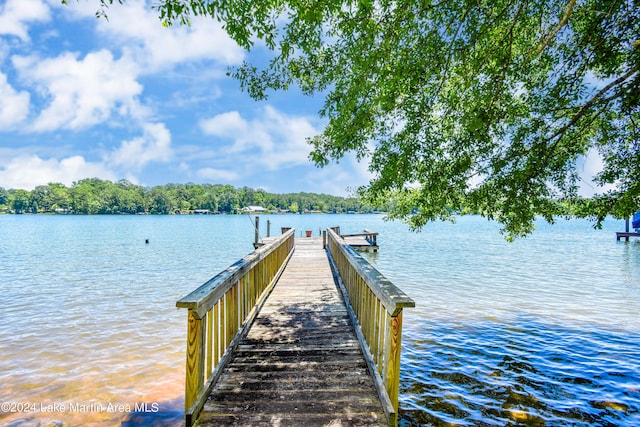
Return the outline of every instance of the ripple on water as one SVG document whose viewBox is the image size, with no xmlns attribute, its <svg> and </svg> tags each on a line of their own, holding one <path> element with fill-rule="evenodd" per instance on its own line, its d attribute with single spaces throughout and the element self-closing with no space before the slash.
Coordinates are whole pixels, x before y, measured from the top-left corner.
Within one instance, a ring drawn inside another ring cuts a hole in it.
<svg viewBox="0 0 640 427">
<path fill-rule="evenodd" d="M 426 322 L 421 327 L 408 330 L 405 335 L 401 377 L 401 425 L 514 425 L 636 426 L 640 420 L 640 336 L 632 333 L 591 328 L 587 329 L 546 323 L 533 317 L 521 317 L 510 323 L 485 320 L 468 324 L 438 321 Z"/>
</svg>

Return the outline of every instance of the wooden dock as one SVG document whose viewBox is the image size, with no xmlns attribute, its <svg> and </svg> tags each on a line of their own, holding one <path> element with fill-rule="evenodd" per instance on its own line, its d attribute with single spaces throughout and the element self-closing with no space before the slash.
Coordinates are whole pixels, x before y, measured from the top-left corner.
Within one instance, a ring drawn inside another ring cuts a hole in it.
<svg viewBox="0 0 640 427">
<path fill-rule="evenodd" d="M 365 251 L 377 252 L 379 248 L 377 241 L 378 233 L 367 229 L 364 229 L 362 233 L 350 234 L 341 234 L 340 237 L 348 244 L 355 249 L 359 251 Z"/>
<path fill-rule="evenodd" d="M 335 232 L 350 246 L 358 251 L 369 252 L 377 252 L 379 248 L 377 241 L 378 232 L 372 231 L 365 228 L 362 233 L 348 234 L 340 234 L 340 227 L 334 227 Z M 256 216 L 254 225 L 255 231 L 254 248 L 256 249 L 269 244 L 277 240 L 277 236 L 270 236 L 270 221 L 267 221 L 267 233 L 266 237 L 259 238 L 259 217 Z M 283 226 L 282 231 L 283 233 L 291 228 Z M 306 232 L 306 236 L 310 237 L 312 231 L 308 230 Z M 303 237 L 302 233 L 299 237 Z"/>
<path fill-rule="evenodd" d="M 616 232 L 616 240 L 619 241 L 624 238 L 628 242 L 631 237 L 639 237 L 640 239 L 640 234 L 638 228 L 638 220 L 637 216 L 640 215 L 640 211 L 633 215 L 633 223 L 632 218 L 628 217 L 625 220 L 625 232 Z M 632 231 L 632 225 L 636 232 Z"/>
<path fill-rule="evenodd" d="M 304 426 L 397 425 L 402 320 L 402 308 L 415 306 L 414 302 L 384 277 L 342 239 L 334 229 L 327 229 L 322 238 L 296 238 L 293 228 L 240 260 L 177 302 L 176 306 L 188 309 L 185 396 L 185 426 L 242 425 Z"/>
<path fill-rule="evenodd" d="M 291 425 L 355 425 L 382 426 L 388 424 L 343 299 L 335 283 L 328 260 L 319 238 L 302 238 L 296 240 L 294 253 L 273 291 L 256 317 L 245 338 L 240 341 L 233 356 L 212 390 L 198 419 L 198 426 L 241 425 Z"/>
<path fill-rule="evenodd" d="M 636 237 L 640 238 L 640 233 L 630 232 L 616 232 L 616 240 L 618 241 L 624 238 L 627 241 L 631 240 L 630 239 L 630 237 Z"/>
</svg>

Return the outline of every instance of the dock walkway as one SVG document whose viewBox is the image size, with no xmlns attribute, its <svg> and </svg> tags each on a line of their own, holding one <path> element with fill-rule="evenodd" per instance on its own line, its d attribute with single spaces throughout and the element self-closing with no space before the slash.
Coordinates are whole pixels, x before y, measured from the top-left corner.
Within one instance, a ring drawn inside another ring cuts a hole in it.
<svg viewBox="0 0 640 427">
<path fill-rule="evenodd" d="M 242 425 L 338 426 L 353 425 L 384 426 L 388 423 L 343 298 L 336 285 L 321 238 L 296 238 L 295 250 L 284 271 L 218 379 L 205 403 L 196 426 Z"/>
</svg>

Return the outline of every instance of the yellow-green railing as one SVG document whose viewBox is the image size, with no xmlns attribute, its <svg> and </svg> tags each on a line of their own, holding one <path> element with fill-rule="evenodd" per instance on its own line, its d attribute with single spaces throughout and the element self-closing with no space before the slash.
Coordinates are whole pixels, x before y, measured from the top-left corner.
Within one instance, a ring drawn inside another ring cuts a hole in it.
<svg viewBox="0 0 640 427">
<path fill-rule="evenodd" d="M 403 308 L 415 307 L 415 302 L 380 273 L 365 259 L 345 242 L 334 229 L 327 229 L 327 243 L 333 264 L 337 270 L 341 289 L 345 295 L 351 315 L 357 325 L 356 330 L 365 350 L 365 354 L 390 425 L 397 425 L 400 364 Z"/>
<path fill-rule="evenodd" d="M 200 413 L 211 388 L 219 376 L 233 351 L 264 300 L 282 272 L 294 249 L 294 229 L 290 229 L 275 240 L 249 254 L 217 275 L 188 295 L 177 301 L 176 307 L 188 309 L 185 403 L 185 423 L 189 427 Z"/>
</svg>

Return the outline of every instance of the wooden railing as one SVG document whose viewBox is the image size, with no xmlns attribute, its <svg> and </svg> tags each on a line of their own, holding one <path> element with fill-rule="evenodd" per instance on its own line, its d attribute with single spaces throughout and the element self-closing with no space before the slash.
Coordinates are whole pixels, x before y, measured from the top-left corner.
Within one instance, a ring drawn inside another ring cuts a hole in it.
<svg viewBox="0 0 640 427">
<path fill-rule="evenodd" d="M 339 235 L 334 229 L 327 229 L 327 242 L 333 266 L 337 269 L 340 287 L 345 296 L 352 320 L 357 325 L 356 331 L 363 345 L 368 364 L 390 425 L 397 425 L 400 364 L 403 307 L 415 307 L 415 302 L 381 274 L 358 253 L 341 239 Z"/>
<path fill-rule="evenodd" d="M 177 302 L 176 307 L 188 309 L 185 403 L 185 423 L 187 427 L 191 425 L 200 412 L 209 393 L 235 348 L 253 319 L 261 305 L 283 270 L 294 249 L 294 229 L 290 229 L 277 239 L 247 255 Z"/>
</svg>

